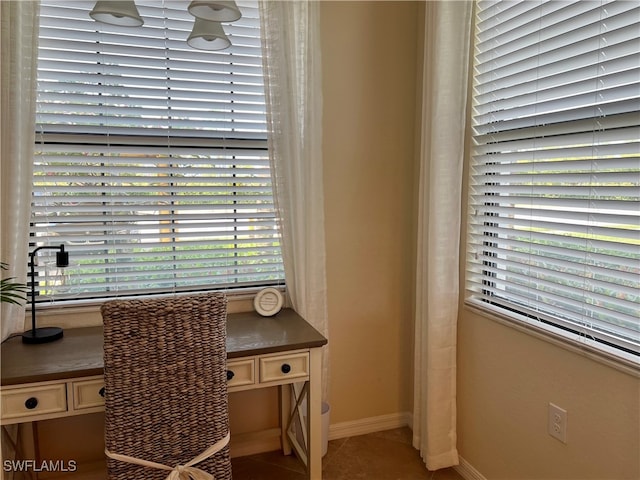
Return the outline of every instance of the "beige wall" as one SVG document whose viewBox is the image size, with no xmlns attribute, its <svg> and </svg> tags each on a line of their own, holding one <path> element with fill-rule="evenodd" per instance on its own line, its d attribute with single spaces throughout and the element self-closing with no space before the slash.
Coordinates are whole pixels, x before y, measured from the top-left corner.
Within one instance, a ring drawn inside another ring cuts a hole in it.
<svg viewBox="0 0 640 480">
<path fill-rule="evenodd" d="M 416 69 L 417 4 L 412 2 L 323 2 L 321 7 L 324 115 L 323 149 L 325 186 L 328 300 L 331 367 L 330 384 L 331 422 L 336 423 L 408 411 L 411 403 L 413 252 L 413 188 Z"/>
<path fill-rule="evenodd" d="M 591 359 L 501 324 L 464 309 L 459 322 L 458 434 L 460 454 L 488 479 L 495 480 L 543 479 L 588 480 L 640 479 L 640 386 L 638 378 L 614 369 Z M 567 443 L 563 444 L 547 434 L 547 406 L 550 401 L 568 411 Z"/>
</svg>

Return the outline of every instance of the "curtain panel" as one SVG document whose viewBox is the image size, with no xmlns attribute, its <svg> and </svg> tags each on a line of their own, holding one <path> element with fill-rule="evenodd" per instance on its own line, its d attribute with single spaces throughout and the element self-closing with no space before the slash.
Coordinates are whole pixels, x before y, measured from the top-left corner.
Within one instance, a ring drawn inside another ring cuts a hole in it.
<svg viewBox="0 0 640 480">
<path fill-rule="evenodd" d="M 282 238 L 282 249 L 287 290 L 294 309 L 326 337 L 328 337 L 326 289 L 324 211 L 322 155 L 322 106 L 321 61 L 319 22 L 319 1 L 259 1 L 263 47 L 263 62 L 269 136 L 269 150 L 278 223 Z M 323 399 L 327 399 L 328 373 L 328 352 L 325 347 L 323 354 Z"/>
<path fill-rule="evenodd" d="M 3 277 L 12 277 L 21 282 L 26 283 L 28 256 L 28 240 L 35 131 L 35 97 L 37 74 L 38 15 L 39 1 L 0 1 L 0 55 L 1 61 L 0 86 L 1 104 L 0 173 L 1 199 L 0 260 L 8 265 L 8 270 L 3 272 Z M 23 305 L 0 303 L 1 340 L 24 330 L 25 310 Z"/>
<path fill-rule="evenodd" d="M 459 299 L 459 256 L 463 162 L 472 2 L 457 1 L 453 2 L 427 2 L 425 6 L 425 28 L 422 120 L 419 191 L 414 374 L 413 445 L 419 449 L 429 471 L 459 464 L 456 446 L 456 336 Z"/>
</svg>

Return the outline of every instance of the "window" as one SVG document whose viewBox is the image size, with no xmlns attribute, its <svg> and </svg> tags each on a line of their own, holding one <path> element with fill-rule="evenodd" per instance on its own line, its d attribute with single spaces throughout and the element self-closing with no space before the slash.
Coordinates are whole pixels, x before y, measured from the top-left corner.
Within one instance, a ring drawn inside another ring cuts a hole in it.
<svg viewBox="0 0 640 480">
<path fill-rule="evenodd" d="M 475 41 L 473 110 L 472 117 L 473 141 L 470 180 L 469 228 L 466 301 L 636 363 L 640 355 L 640 3 L 621 1 L 550 1 L 481 1 L 477 4 Z"/>
<path fill-rule="evenodd" d="M 142 27 L 119 27 L 93 21 L 88 15 L 95 1 L 62 2 L 42 0 L 40 16 L 36 147 L 31 227 L 33 246 L 65 244 L 72 262 L 65 282 L 43 257 L 38 264 L 39 299 L 70 300 L 140 294 L 229 288 L 274 284 L 284 279 L 269 167 L 258 11 L 256 1 L 238 1 L 243 18 L 224 27 L 233 45 L 224 51 L 198 51 L 185 44 L 195 19 L 187 11 L 187 1 L 136 1 L 145 23 Z"/>
</svg>

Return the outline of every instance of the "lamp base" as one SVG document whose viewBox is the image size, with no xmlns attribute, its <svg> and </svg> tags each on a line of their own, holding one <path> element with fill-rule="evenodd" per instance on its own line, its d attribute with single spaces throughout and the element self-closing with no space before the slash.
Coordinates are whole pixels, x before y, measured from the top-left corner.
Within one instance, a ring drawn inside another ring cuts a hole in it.
<svg viewBox="0 0 640 480">
<path fill-rule="evenodd" d="M 51 342 L 55 341 L 63 337 L 63 332 L 62 328 L 56 327 L 42 327 L 25 331 L 22 335 L 22 342 L 26 344 L 39 344 Z"/>
</svg>

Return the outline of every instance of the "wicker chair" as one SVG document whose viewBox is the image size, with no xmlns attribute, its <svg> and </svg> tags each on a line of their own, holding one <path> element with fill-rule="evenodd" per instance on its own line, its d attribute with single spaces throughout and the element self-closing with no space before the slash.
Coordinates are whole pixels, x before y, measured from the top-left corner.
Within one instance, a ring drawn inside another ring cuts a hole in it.
<svg viewBox="0 0 640 480">
<path fill-rule="evenodd" d="M 101 309 L 104 325 L 105 428 L 105 440 L 109 480 L 152 480 L 201 478 L 232 479 L 228 440 L 229 429 L 226 378 L 226 296 L 214 293 L 167 298 L 136 300 L 117 300 L 105 303 Z M 200 461 L 196 458 L 212 446 L 217 452 Z M 194 473 L 192 466 L 201 470 Z"/>
</svg>

